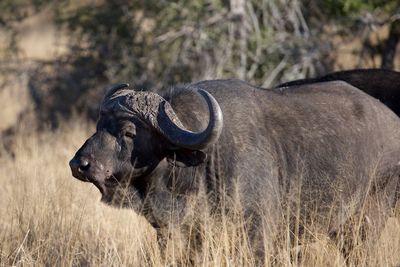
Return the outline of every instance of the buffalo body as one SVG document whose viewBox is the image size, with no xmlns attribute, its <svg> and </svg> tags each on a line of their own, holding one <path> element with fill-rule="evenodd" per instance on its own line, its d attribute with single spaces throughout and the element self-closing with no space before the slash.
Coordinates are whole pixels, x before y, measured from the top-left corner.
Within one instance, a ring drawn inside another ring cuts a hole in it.
<svg viewBox="0 0 400 267">
<path fill-rule="evenodd" d="M 399 180 L 400 144 L 400 119 L 383 104 L 356 88 L 342 81 L 316 83 L 271 89 L 258 88 L 239 80 L 210 80 L 174 87 L 162 96 L 154 93 L 133 91 L 126 84 L 112 88 L 103 100 L 96 132 L 78 151 L 70 163 L 73 175 L 78 179 L 94 183 L 102 193 L 102 201 L 117 206 L 129 207 L 145 217 L 159 232 L 174 223 L 183 222 L 187 216 L 186 208 L 189 202 L 201 195 L 210 212 L 219 212 L 221 206 L 229 210 L 229 199 L 239 199 L 244 215 L 248 220 L 250 236 L 255 244 L 262 234 L 275 235 L 284 215 L 300 216 L 300 220 L 306 222 L 310 212 L 316 212 L 328 231 L 335 232 L 361 210 L 366 213 L 365 204 L 367 199 L 373 199 L 387 210 L 394 204 Z M 296 206 L 299 212 L 286 212 L 292 206 Z"/>
<path fill-rule="evenodd" d="M 308 79 L 303 79 L 292 81 L 278 85 L 277 87 L 289 87 L 314 83 L 340 80 L 348 83 L 370 95 L 376 98 L 386 105 L 400 117 L 400 73 L 395 71 L 383 69 L 356 69 L 354 70 L 349 70 L 330 73 L 320 77 Z"/>
</svg>

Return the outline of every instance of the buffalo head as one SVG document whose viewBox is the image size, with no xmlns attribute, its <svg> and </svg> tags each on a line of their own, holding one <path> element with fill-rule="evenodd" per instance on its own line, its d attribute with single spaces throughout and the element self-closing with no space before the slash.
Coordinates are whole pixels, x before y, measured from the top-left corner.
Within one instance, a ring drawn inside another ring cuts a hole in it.
<svg viewBox="0 0 400 267">
<path fill-rule="evenodd" d="M 222 112 L 216 100 L 207 92 L 203 90 L 196 91 L 206 100 L 209 110 L 209 123 L 205 130 L 198 132 L 192 132 L 184 127 L 171 106 L 166 100 L 156 93 L 135 91 L 129 88 L 129 84 L 122 84 L 113 87 L 107 92 L 101 105 L 100 114 L 96 131 L 81 147 L 69 163 L 74 177 L 80 180 L 93 183 L 102 193 L 102 201 L 107 203 L 121 206 L 134 205 L 141 205 L 150 182 L 152 174 L 164 159 L 170 160 L 188 166 L 195 166 L 202 163 L 207 155 L 201 150 L 215 143 L 219 138 L 222 128 Z M 129 194 L 119 194 L 123 191 Z"/>
</svg>

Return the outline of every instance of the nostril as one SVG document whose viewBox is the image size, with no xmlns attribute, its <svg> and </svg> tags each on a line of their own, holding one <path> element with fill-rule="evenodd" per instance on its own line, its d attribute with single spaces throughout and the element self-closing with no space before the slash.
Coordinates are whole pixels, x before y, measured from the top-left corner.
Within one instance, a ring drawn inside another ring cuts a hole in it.
<svg viewBox="0 0 400 267">
<path fill-rule="evenodd" d="M 89 161 L 87 159 L 83 158 L 73 158 L 69 163 L 70 166 L 73 172 L 77 173 L 75 174 L 81 173 L 81 174 L 89 169 L 90 165 Z"/>
<path fill-rule="evenodd" d="M 79 167 L 79 171 L 83 172 L 84 171 L 88 170 L 90 166 L 89 161 L 84 159 L 85 160 L 82 160 Z"/>
</svg>

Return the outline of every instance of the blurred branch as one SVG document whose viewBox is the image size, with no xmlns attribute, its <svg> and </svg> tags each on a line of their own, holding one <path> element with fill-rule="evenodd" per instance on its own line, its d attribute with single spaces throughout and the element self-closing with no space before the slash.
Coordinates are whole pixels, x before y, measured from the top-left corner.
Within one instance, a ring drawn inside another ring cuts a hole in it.
<svg viewBox="0 0 400 267">
<path fill-rule="evenodd" d="M 283 71 L 286 66 L 287 62 L 287 58 L 285 56 L 274 69 L 268 74 L 266 78 L 264 78 L 264 81 L 261 87 L 268 88 L 273 84 L 273 82 L 279 74 Z"/>
<path fill-rule="evenodd" d="M 168 41 L 170 42 L 178 38 L 180 38 L 184 36 L 191 35 L 196 29 L 195 27 L 183 25 L 181 29 L 177 31 L 169 31 L 163 34 L 156 37 L 154 41 L 156 42 L 154 43 L 159 43 Z M 204 25 L 205 27 L 209 27 L 219 22 L 224 19 L 226 19 L 226 14 L 228 13 L 224 10 L 220 13 L 216 14 L 205 21 Z"/>
<path fill-rule="evenodd" d="M 253 6 L 249 1 L 247 4 L 248 15 L 250 19 L 252 27 L 255 38 L 256 46 L 253 53 L 249 53 L 249 58 L 250 56 L 253 61 L 253 62 L 249 68 L 247 73 L 246 75 L 247 79 L 253 79 L 257 70 L 262 62 L 260 62 L 261 54 L 263 49 L 262 38 L 259 20 L 258 19 Z"/>
<path fill-rule="evenodd" d="M 181 37 L 187 35 L 189 35 L 195 31 L 195 28 L 190 26 L 184 26 L 178 31 L 170 31 L 163 34 L 155 38 L 155 43 L 157 43 L 169 41 L 173 41 L 173 40 Z"/>
<path fill-rule="evenodd" d="M 246 15 L 246 4 L 245 0 L 230 0 L 231 18 L 233 29 L 234 39 L 238 41 L 239 45 L 238 51 L 240 59 L 240 63 L 238 67 L 237 72 L 238 78 L 242 79 L 246 79 L 247 57 L 247 27 L 245 19 Z"/>
</svg>

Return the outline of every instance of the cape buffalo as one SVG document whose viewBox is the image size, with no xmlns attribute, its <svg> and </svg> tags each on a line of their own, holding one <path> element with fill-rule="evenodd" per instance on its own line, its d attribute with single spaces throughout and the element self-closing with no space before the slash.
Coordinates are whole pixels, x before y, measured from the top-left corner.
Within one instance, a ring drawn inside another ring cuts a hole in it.
<svg viewBox="0 0 400 267">
<path fill-rule="evenodd" d="M 399 181 L 400 145 L 400 119 L 380 102 L 354 87 L 341 81 L 308 84 L 289 88 L 262 89 L 239 80 L 226 80 L 210 80 L 174 87 L 163 95 L 150 92 L 135 91 L 126 84 L 115 86 L 107 92 L 102 103 L 96 131 L 82 146 L 70 162 L 73 176 L 80 180 L 93 183 L 101 192 L 103 202 L 121 207 L 129 207 L 145 217 L 160 232 L 172 223 L 185 221 L 187 203 L 203 192 L 212 213 L 225 203 L 223 208 L 230 209 L 226 201 L 235 198 L 239 199 L 249 230 L 250 239 L 257 245 L 261 233 L 274 236 L 284 213 L 306 219 L 309 212 L 316 212 L 333 233 L 345 224 L 354 215 L 361 211 L 366 213 L 366 199 L 373 199 L 387 209 L 394 203 L 396 188 Z M 299 213 L 286 211 L 291 204 L 299 208 Z"/>
<path fill-rule="evenodd" d="M 304 79 L 292 81 L 278 85 L 277 87 L 288 87 L 297 85 L 301 85 L 320 82 L 340 80 L 344 81 L 358 88 L 368 94 L 376 98 L 386 105 L 400 117 L 400 73 L 395 71 L 383 69 L 356 69 L 354 70 L 348 70 L 331 73 L 321 77 L 309 79 Z"/>
</svg>

